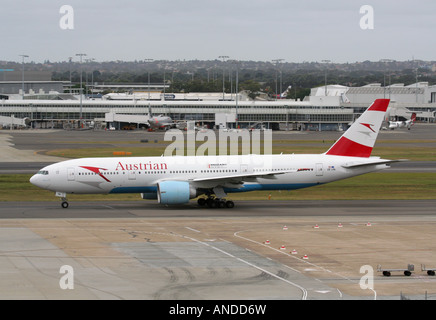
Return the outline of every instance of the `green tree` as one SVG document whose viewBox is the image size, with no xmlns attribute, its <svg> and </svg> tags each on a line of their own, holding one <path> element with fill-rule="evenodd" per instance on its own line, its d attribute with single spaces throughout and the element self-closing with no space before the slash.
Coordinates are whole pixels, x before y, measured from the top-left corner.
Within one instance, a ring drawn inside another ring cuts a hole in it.
<svg viewBox="0 0 436 320">
<path fill-rule="evenodd" d="M 239 88 L 240 90 L 244 90 L 248 92 L 248 96 L 252 99 L 254 99 L 258 96 L 259 96 L 261 90 L 261 86 L 259 82 L 252 80 L 247 80 L 239 84 Z"/>
</svg>

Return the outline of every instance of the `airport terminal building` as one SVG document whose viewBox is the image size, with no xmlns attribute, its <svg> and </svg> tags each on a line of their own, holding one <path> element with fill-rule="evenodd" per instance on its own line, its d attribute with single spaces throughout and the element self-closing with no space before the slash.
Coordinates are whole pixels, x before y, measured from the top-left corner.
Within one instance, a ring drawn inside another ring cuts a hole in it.
<svg viewBox="0 0 436 320">
<path fill-rule="evenodd" d="M 131 115 L 132 123 L 135 123 L 135 115 L 148 115 L 149 106 L 154 114 L 164 114 L 169 116 L 176 122 L 194 121 L 202 125 L 215 126 L 216 114 L 233 114 L 242 128 L 261 123 L 267 128 L 275 130 L 334 130 L 343 129 L 353 121 L 353 110 L 319 100 L 317 104 L 312 101 L 295 101 L 289 100 L 267 101 L 202 101 L 146 101 L 142 100 L 124 101 L 102 100 L 83 100 L 81 105 L 80 100 L 2 100 L 0 106 L 0 116 L 13 116 L 17 118 L 30 118 L 35 128 L 49 128 L 53 127 L 62 128 L 67 123 L 77 121 L 81 116 L 84 121 L 105 122 L 106 114 L 114 114 Z M 228 123 L 229 127 L 233 127 L 236 123 Z M 137 122 L 138 128 L 143 123 Z"/>
<path fill-rule="evenodd" d="M 202 126 L 206 125 L 211 128 L 217 125 L 217 115 L 229 115 L 226 126 L 248 128 L 259 124 L 263 127 L 275 130 L 310 130 L 314 131 L 337 130 L 345 130 L 376 98 L 391 98 L 389 113 L 390 118 L 402 116 L 410 119 L 411 112 L 416 112 L 419 121 L 434 122 L 436 110 L 436 86 L 430 86 L 426 83 L 418 83 L 408 86 L 400 84 L 383 87 L 379 84 L 373 84 L 362 87 L 348 87 L 337 85 L 324 86 L 312 89 L 311 95 L 300 101 L 281 99 L 275 101 L 261 100 L 252 101 L 239 94 L 238 96 L 220 93 L 166 94 L 157 91 L 132 94 L 110 94 L 102 99 L 81 99 L 55 100 L 41 100 L 30 97 L 29 93 L 21 99 L 0 99 L 0 117 L 27 118 L 33 128 L 77 128 L 80 119 L 87 123 L 95 123 L 101 128 L 111 128 L 121 129 L 127 127 L 139 128 L 147 126 L 145 120 L 150 107 L 154 115 L 161 114 L 169 115 L 177 124 L 193 121 Z M 123 115 L 123 123 L 119 123 L 114 115 Z"/>
<path fill-rule="evenodd" d="M 417 118 L 419 121 L 434 122 L 436 113 L 436 86 L 430 86 L 428 82 L 419 82 L 406 86 L 403 84 L 394 84 L 387 86 L 383 86 L 379 83 L 375 83 L 360 87 L 349 87 L 338 85 L 332 85 L 315 88 L 311 90 L 311 96 L 316 96 L 320 97 L 324 96 L 333 97 L 337 97 L 340 101 L 341 106 L 352 108 L 355 114 L 361 114 L 375 99 L 389 99 L 391 100 L 387 115 L 393 120 L 398 117 L 410 118 L 413 112 L 417 113 Z"/>
</svg>

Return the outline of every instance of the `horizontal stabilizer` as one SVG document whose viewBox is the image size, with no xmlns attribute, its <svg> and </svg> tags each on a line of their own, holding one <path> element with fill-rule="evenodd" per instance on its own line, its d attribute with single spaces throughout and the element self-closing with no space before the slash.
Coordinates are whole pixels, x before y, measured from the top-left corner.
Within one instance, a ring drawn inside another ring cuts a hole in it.
<svg viewBox="0 0 436 320">
<path fill-rule="evenodd" d="M 379 159 L 375 161 L 361 162 L 352 162 L 342 165 L 342 167 L 349 169 L 358 168 L 368 166 L 378 165 L 395 163 L 396 162 L 402 162 L 409 161 L 405 159 L 397 160 L 387 160 Z"/>
</svg>

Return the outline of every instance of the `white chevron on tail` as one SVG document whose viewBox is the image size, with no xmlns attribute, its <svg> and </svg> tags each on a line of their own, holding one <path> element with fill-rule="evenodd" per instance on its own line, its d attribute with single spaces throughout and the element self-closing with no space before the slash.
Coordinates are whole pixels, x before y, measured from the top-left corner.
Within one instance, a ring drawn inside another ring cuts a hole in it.
<svg viewBox="0 0 436 320">
<path fill-rule="evenodd" d="M 325 154 L 329 155 L 359 157 L 363 157 L 367 158 L 370 157 L 382 123 L 390 101 L 389 99 L 377 99 L 352 125 L 342 136 Z"/>
</svg>

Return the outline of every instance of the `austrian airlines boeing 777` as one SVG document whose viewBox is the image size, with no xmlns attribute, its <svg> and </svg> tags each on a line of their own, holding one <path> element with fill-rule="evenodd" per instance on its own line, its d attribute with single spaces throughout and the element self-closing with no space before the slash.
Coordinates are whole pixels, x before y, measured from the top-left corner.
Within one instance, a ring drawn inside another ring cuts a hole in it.
<svg viewBox="0 0 436 320">
<path fill-rule="evenodd" d="M 291 190 L 319 185 L 387 168 L 394 160 L 386 160 L 370 156 L 389 103 L 389 99 L 377 99 L 331 147 L 328 151 L 322 154 L 289 155 L 255 155 L 160 157 L 87 158 L 64 161 L 43 168 L 29 180 L 38 187 L 56 192 L 56 196 L 61 197 L 63 209 L 68 207 L 66 194 L 99 194 L 122 193 L 140 193 L 143 199 L 157 199 L 160 204 L 183 204 L 196 197 L 206 195 L 198 200 L 198 204 L 213 207 L 234 207 L 234 202 L 225 200 L 228 193 L 243 192 L 258 190 Z"/>
</svg>

